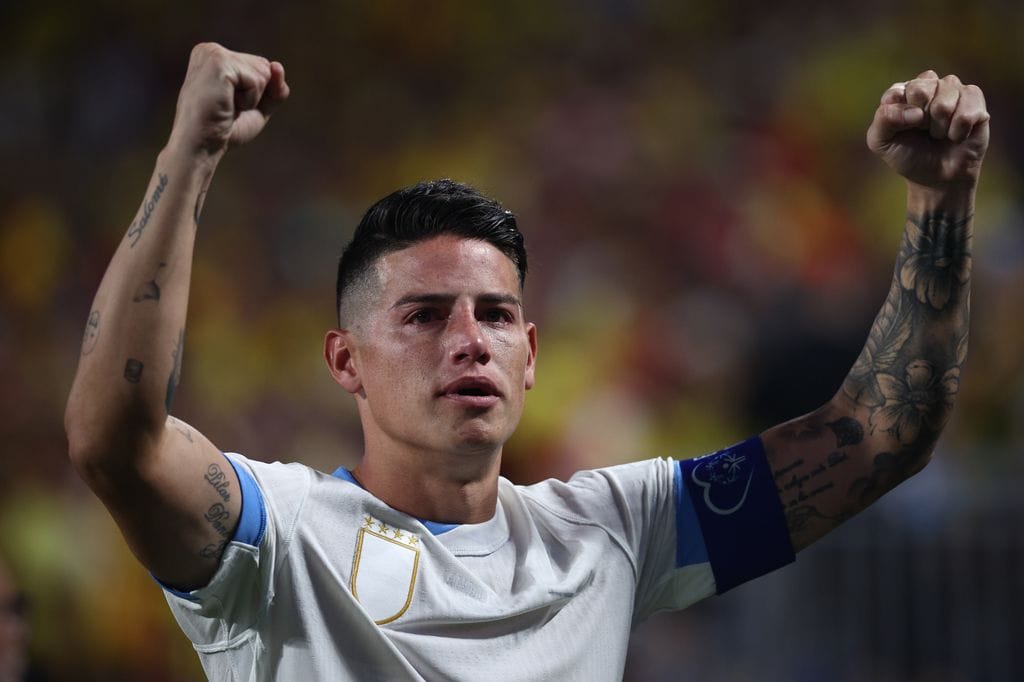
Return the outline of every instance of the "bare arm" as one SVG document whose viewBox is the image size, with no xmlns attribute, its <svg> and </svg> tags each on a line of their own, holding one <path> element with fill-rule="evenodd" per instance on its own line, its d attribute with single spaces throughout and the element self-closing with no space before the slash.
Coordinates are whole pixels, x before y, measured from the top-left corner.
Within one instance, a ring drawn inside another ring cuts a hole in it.
<svg viewBox="0 0 1024 682">
<path fill-rule="evenodd" d="M 970 297 L 971 246 L 975 190 L 989 137 L 988 116 L 980 89 L 963 85 L 954 75 L 941 79 L 930 71 L 905 84 L 896 84 L 885 93 L 868 134 L 868 145 L 908 181 L 908 203 L 904 233 L 889 294 L 871 330 L 864 349 L 837 394 L 820 409 L 761 434 L 783 504 L 794 550 L 801 550 L 925 466 L 951 413 L 967 349 Z"/>
<path fill-rule="evenodd" d="M 202 202 L 220 159 L 229 145 L 243 143 L 257 135 L 269 116 L 270 107 L 288 97 L 282 66 L 256 56 L 233 53 L 215 44 L 202 44 L 193 50 L 168 144 L 160 153 L 142 204 L 117 249 L 99 287 L 86 326 L 79 365 L 66 409 L 65 422 L 72 462 L 110 511 L 137 557 L 155 576 L 183 590 L 205 584 L 215 571 L 224 546 L 235 529 L 240 506 L 237 477 L 217 448 L 198 431 L 169 415 L 182 364 L 193 247 Z"/>
</svg>

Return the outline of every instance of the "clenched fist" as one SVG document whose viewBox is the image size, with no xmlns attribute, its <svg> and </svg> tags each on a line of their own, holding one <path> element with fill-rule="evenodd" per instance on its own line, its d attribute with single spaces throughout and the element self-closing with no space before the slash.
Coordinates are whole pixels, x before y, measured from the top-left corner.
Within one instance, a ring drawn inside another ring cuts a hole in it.
<svg viewBox="0 0 1024 682">
<path fill-rule="evenodd" d="M 258 56 L 230 51 L 215 43 L 203 43 L 193 47 L 186 76 L 179 94 L 170 145 L 180 145 L 187 152 L 219 156 L 230 146 L 243 144 L 257 136 L 267 122 L 273 109 L 288 97 L 289 87 L 285 81 L 283 65 Z"/>
<path fill-rule="evenodd" d="M 973 189 L 977 182 L 989 140 L 989 116 L 982 91 L 976 85 L 964 85 L 955 74 L 941 78 L 930 69 L 909 82 L 893 84 L 883 95 L 867 134 L 867 146 L 909 182 L 928 189 L 943 191 L 959 189 Z"/>
</svg>

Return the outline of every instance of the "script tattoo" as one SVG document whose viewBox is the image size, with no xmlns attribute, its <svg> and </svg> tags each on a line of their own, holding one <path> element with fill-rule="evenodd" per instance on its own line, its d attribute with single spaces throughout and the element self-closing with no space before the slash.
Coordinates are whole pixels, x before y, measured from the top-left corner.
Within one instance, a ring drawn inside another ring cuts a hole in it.
<svg viewBox="0 0 1024 682">
<path fill-rule="evenodd" d="M 100 330 L 100 319 L 101 315 L 99 310 L 93 310 L 88 318 L 83 338 L 82 349 L 82 354 L 87 355 L 93 351 L 97 342 Z"/>
<path fill-rule="evenodd" d="M 168 380 L 165 398 L 165 408 L 169 413 L 176 389 L 180 379 L 181 368 L 182 364 L 184 329 L 181 329 L 175 347 L 172 353 L 173 363 L 172 369 Z"/>
<path fill-rule="evenodd" d="M 826 521 L 835 526 L 849 518 L 851 514 L 828 515 L 823 513 L 817 508 L 811 505 L 801 505 L 792 507 L 786 510 L 785 514 L 788 529 L 792 533 L 800 531 L 806 528 L 812 520 L 816 519 Z"/>
<path fill-rule="evenodd" d="M 142 362 L 133 358 L 128 358 L 125 365 L 123 375 L 126 380 L 132 383 L 139 383 L 144 367 Z"/>
<path fill-rule="evenodd" d="M 227 543 L 227 541 L 220 541 L 222 542 L 209 544 L 199 551 L 199 556 L 206 559 L 218 559 Z"/>
<path fill-rule="evenodd" d="M 228 501 L 232 498 L 228 490 L 230 484 L 228 479 L 224 472 L 218 464 L 213 463 L 209 465 L 207 472 L 204 476 L 204 480 L 212 486 L 224 501 Z"/>
<path fill-rule="evenodd" d="M 204 515 L 204 518 L 217 533 L 226 538 L 230 535 L 230 530 L 225 524 L 230 518 L 230 514 L 226 509 L 223 504 L 218 502 L 210 506 L 210 507 Z"/>
<path fill-rule="evenodd" d="M 160 301 L 161 291 L 156 279 L 161 269 L 165 267 L 166 263 L 160 262 L 152 278 L 147 282 L 141 285 L 133 297 L 133 302 L 140 302 L 146 300 L 151 300 Z"/>
<path fill-rule="evenodd" d="M 208 544 L 199 551 L 199 556 L 208 559 L 217 559 L 230 539 L 231 530 L 227 524 L 230 518 L 230 514 L 222 503 L 218 502 L 210 506 L 203 516 L 204 520 L 221 536 L 222 540 L 216 543 L 212 543 Z"/>
<path fill-rule="evenodd" d="M 781 437 L 792 442 L 794 447 L 800 448 L 805 455 L 774 471 L 774 478 L 786 518 L 787 527 L 791 535 L 804 531 L 813 521 L 825 521 L 833 527 L 850 515 L 845 516 L 823 512 L 817 499 L 831 492 L 833 498 L 843 476 L 834 470 L 846 465 L 851 460 L 848 452 L 841 448 L 859 443 L 863 436 L 863 427 L 857 420 L 847 416 L 841 416 L 830 421 L 819 415 L 810 415 L 780 430 Z M 836 449 L 831 449 L 828 436 L 830 431 L 836 438 Z"/>
<path fill-rule="evenodd" d="M 152 216 L 157 204 L 168 184 L 168 176 L 162 173 L 158 175 L 158 182 L 152 194 L 148 200 L 144 201 L 142 208 L 142 214 L 130 225 L 127 235 L 130 241 L 130 247 L 133 249 L 141 237 Z"/>
</svg>

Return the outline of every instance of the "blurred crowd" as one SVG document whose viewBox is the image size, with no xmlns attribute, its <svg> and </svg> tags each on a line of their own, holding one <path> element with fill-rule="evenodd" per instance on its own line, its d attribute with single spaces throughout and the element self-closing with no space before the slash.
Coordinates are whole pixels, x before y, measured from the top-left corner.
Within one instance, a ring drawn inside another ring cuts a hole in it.
<svg viewBox="0 0 1024 682">
<path fill-rule="evenodd" d="M 322 334 L 333 323 L 335 261 L 365 207 L 392 189 L 428 178 L 455 177 L 494 195 L 518 215 L 531 255 L 526 312 L 540 326 L 539 376 L 517 436 L 507 445 L 503 472 L 518 483 L 650 456 L 690 457 L 713 450 L 816 407 L 835 391 L 858 353 L 889 284 L 904 215 L 902 183 L 866 150 L 862 136 L 887 85 L 931 68 L 983 86 L 993 115 L 993 140 L 977 205 L 971 350 L 954 419 L 939 448 L 947 496 L 919 495 L 915 514 L 1021 475 L 1024 444 L 1024 216 L 1020 190 L 1024 164 L 1024 62 L 1017 52 L 1024 7 L 1011 1 L 951 2 L 728 3 L 603 0 L 554 3 L 219 3 L 211 7 L 118 2 L 12 3 L 0 10 L 0 483 L 0 558 L 0 620 L 10 617 L 3 584 L 32 597 L 19 638 L 29 638 L 34 680 L 201 680 L 195 656 L 168 614 L 158 588 L 133 558 L 102 507 L 68 466 L 62 416 L 90 303 L 107 262 L 133 215 L 170 125 L 190 46 L 203 39 L 283 61 L 294 94 L 255 143 L 229 154 L 211 188 L 200 227 L 177 412 L 223 448 L 267 460 L 299 460 L 325 471 L 357 462 L 361 446 L 356 410 L 320 364 Z M 629 670 L 630 680 L 675 679 L 685 650 L 704 663 L 744 657 L 727 642 L 693 639 L 716 618 L 715 601 L 646 629 Z M 688 669 L 699 680 L 731 674 Z M 686 638 L 712 647 L 695 652 Z"/>
</svg>

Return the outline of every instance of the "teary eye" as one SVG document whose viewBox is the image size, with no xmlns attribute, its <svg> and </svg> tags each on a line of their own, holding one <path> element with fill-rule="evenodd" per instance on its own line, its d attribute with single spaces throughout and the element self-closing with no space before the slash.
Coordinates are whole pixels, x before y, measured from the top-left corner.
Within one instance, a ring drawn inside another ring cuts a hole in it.
<svg viewBox="0 0 1024 682">
<path fill-rule="evenodd" d="M 485 311 L 483 315 L 483 320 L 489 323 L 505 323 L 513 321 L 513 315 L 507 310 L 500 308 L 492 308 Z"/>
<path fill-rule="evenodd" d="M 431 309 L 420 309 L 415 311 L 407 318 L 410 323 L 417 324 L 427 324 L 437 319 L 437 312 Z"/>
</svg>

